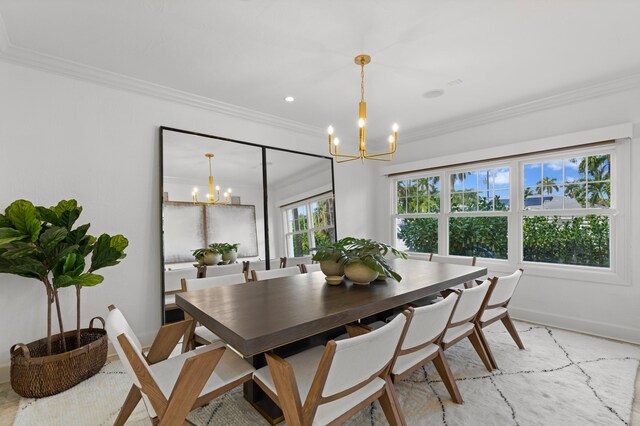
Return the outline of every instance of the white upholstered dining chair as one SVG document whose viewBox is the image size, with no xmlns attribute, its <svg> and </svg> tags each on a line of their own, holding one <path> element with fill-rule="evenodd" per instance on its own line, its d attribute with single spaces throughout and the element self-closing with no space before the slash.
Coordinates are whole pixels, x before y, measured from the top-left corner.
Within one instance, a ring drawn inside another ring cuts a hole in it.
<svg viewBox="0 0 640 426">
<path fill-rule="evenodd" d="M 246 276 L 242 273 L 236 273 L 234 274 L 226 275 L 196 279 L 183 279 L 181 284 L 182 286 L 182 291 L 192 291 L 210 288 L 242 284 L 246 283 Z M 185 335 L 183 342 L 183 352 L 194 349 L 198 345 L 206 345 L 221 340 L 217 335 L 204 326 L 198 325 L 193 321 L 191 327 Z M 184 312 L 185 319 L 191 320 L 190 315 Z"/>
<path fill-rule="evenodd" d="M 493 284 L 493 288 L 489 296 L 486 300 L 480 315 L 476 318 L 476 325 L 480 330 L 489 325 L 499 320 L 502 322 L 519 349 L 523 350 L 524 346 L 510 317 L 508 311 L 508 305 L 523 274 L 524 270 L 520 269 L 510 275 L 502 277 L 497 277 Z M 488 350 L 488 354 L 492 363 L 494 368 L 498 368 L 494 357 L 486 341 L 484 334 L 480 334 L 481 338 L 485 339 L 485 345 Z"/>
<path fill-rule="evenodd" d="M 186 418 L 190 411 L 207 403 L 250 379 L 255 369 L 248 363 L 221 343 L 210 345 L 171 358 L 167 358 L 190 321 L 184 321 L 163 326 L 146 356 L 142 353 L 141 345 L 122 313 L 112 305 L 106 323 L 107 333 L 127 373 L 134 383 L 116 420 L 115 425 L 123 425 L 142 398 L 153 424 L 168 425 L 178 425 L 187 424 Z"/>
<path fill-rule="evenodd" d="M 374 401 L 379 400 L 387 420 L 392 425 L 406 424 L 389 376 L 390 369 L 410 320 L 412 312 L 406 311 L 383 327 L 365 334 L 339 341 L 329 341 L 325 347 L 318 346 L 284 359 L 272 353 L 266 353 L 268 366 L 258 369 L 254 374 L 254 380 L 283 411 L 286 422 L 290 425 L 309 425 L 313 424 L 328 425 L 340 424 Z"/>
<path fill-rule="evenodd" d="M 165 299 L 165 309 L 177 309 L 175 302 L 175 294 L 182 291 L 181 286 L 181 279 L 195 279 L 197 276 L 197 269 L 193 267 L 186 268 L 164 271 Z"/>
<path fill-rule="evenodd" d="M 413 308 L 413 316 L 397 357 L 391 371 L 391 377 L 394 383 L 398 382 L 408 376 L 414 371 L 430 362 L 433 363 L 452 399 L 455 403 L 462 404 L 463 400 L 443 352 L 440 343 L 458 300 L 458 293 L 454 292 L 441 301 L 424 307 Z"/>
<path fill-rule="evenodd" d="M 489 350 L 483 335 L 482 329 L 476 326 L 476 321 L 482 310 L 485 298 L 489 296 L 495 278 L 486 280 L 481 284 L 472 288 L 461 290 L 459 289 L 453 290 L 459 294 L 459 298 L 444 335 L 441 340 L 440 345 L 444 351 L 465 338 L 468 338 L 488 371 L 492 371 L 493 365 L 487 352 Z"/>
<path fill-rule="evenodd" d="M 297 275 L 301 273 L 300 269 L 297 265 L 292 267 L 288 267 L 261 271 L 253 270 L 251 272 L 253 282 L 283 277 Z"/>
</svg>

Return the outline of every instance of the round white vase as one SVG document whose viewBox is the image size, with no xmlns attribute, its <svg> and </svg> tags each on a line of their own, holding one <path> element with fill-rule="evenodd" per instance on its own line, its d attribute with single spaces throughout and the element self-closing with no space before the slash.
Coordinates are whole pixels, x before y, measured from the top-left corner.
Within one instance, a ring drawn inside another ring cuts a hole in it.
<svg viewBox="0 0 640 426">
<path fill-rule="evenodd" d="M 355 284 L 366 285 L 377 278 L 379 274 L 378 272 L 368 267 L 361 262 L 356 262 L 345 265 L 345 274 L 349 280 L 350 280 Z"/>
</svg>

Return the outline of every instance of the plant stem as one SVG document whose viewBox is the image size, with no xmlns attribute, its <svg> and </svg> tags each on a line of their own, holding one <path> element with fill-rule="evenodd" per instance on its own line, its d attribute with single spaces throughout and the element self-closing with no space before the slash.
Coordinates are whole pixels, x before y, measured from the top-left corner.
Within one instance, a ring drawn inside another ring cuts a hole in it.
<svg viewBox="0 0 640 426">
<path fill-rule="evenodd" d="M 76 309 L 77 313 L 77 320 L 76 324 L 77 326 L 76 333 L 76 337 L 77 347 L 78 349 L 81 345 L 81 317 L 80 312 L 81 306 L 80 301 L 81 303 L 81 286 L 77 285 L 76 286 L 76 293 L 77 305 Z"/>
<path fill-rule="evenodd" d="M 53 292 L 56 305 L 57 314 L 58 318 L 60 334 L 61 335 L 62 349 L 63 352 L 67 352 L 66 341 L 64 334 L 64 330 L 61 312 L 61 309 L 58 294 L 58 289 L 54 288 Z"/>
<path fill-rule="evenodd" d="M 51 322 L 51 310 L 52 298 L 51 289 L 47 279 L 46 278 L 42 280 L 45 286 L 47 294 L 47 355 L 51 355 L 52 343 Z"/>
</svg>

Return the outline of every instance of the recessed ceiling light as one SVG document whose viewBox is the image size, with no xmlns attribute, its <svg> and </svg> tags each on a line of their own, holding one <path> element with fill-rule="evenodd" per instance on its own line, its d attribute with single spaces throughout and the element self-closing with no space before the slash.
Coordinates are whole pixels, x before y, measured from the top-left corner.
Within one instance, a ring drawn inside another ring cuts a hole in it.
<svg viewBox="0 0 640 426">
<path fill-rule="evenodd" d="M 463 83 L 464 82 L 460 79 L 456 79 L 451 81 L 450 80 L 447 84 L 450 86 L 453 86 L 458 85 Z"/>
<path fill-rule="evenodd" d="M 292 96 L 288 96 L 283 99 L 287 102 L 292 102 L 296 99 Z"/>
<path fill-rule="evenodd" d="M 441 96 L 444 94 L 444 90 L 440 89 L 436 89 L 434 90 L 428 91 L 423 94 L 423 97 L 428 98 L 436 98 Z"/>
</svg>

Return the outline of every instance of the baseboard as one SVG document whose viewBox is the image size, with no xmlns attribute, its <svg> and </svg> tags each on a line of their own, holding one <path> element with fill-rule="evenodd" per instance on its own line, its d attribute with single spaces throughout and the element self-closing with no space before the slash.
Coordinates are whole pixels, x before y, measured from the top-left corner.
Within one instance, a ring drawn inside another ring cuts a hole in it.
<svg viewBox="0 0 640 426">
<path fill-rule="evenodd" d="M 512 318 L 547 326 L 564 329 L 570 331 L 606 338 L 634 344 L 640 344 L 640 329 L 622 326 L 604 322 L 577 318 L 535 310 L 510 306 L 509 311 Z"/>
</svg>

